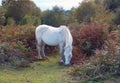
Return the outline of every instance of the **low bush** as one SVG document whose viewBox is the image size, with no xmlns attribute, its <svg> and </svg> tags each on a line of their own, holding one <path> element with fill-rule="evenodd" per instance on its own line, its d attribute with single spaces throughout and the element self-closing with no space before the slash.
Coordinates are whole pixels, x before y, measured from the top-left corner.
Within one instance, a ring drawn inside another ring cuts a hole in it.
<svg viewBox="0 0 120 83">
<path fill-rule="evenodd" d="M 104 46 L 104 49 L 98 49 L 95 51 L 95 55 L 89 58 L 91 59 L 87 60 L 85 64 L 76 66 L 73 68 L 71 68 L 70 73 L 71 74 L 75 76 L 77 76 L 78 80 L 81 79 L 85 80 L 81 83 L 87 83 L 85 82 L 91 81 L 92 83 L 100 81 L 104 82 L 104 80 L 107 80 L 111 78 L 118 79 L 115 77 L 119 77 L 120 75 L 120 30 L 115 30 L 117 31 L 114 31 L 108 34 L 107 37 L 107 38 L 103 46 Z M 116 83 L 120 82 L 117 80 L 116 80 Z"/>
<path fill-rule="evenodd" d="M 8 45 L 10 44 L 7 43 L 1 43 L 0 46 L 0 63 L 3 64 L 14 66 L 16 66 L 20 64 L 24 61 L 25 62 L 27 62 L 27 59 L 25 59 L 25 54 L 23 53 L 18 49 L 16 49 Z"/>
</svg>

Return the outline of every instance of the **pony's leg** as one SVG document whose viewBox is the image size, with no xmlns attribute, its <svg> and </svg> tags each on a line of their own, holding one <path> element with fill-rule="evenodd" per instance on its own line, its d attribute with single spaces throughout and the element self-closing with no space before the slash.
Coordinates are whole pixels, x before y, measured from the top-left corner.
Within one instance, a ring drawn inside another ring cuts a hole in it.
<svg viewBox="0 0 120 83">
<path fill-rule="evenodd" d="M 63 57 L 64 57 L 63 53 L 64 49 L 64 44 L 63 43 L 59 45 L 60 49 L 60 63 L 63 63 L 64 62 Z"/>
<path fill-rule="evenodd" d="M 43 41 L 41 45 L 42 47 L 42 51 L 41 49 L 42 53 L 41 56 L 42 54 L 42 58 L 45 58 L 45 52 L 44 51 L 45 47 L 45 43 Z"/>
<path fill-rule="evenodd" d="M 42 59 L 41 55 L 40 51 L 41 53 L 41 42 L 38 42 L 37 46 L 38 54 L 38 59 Z"/>
</svg>

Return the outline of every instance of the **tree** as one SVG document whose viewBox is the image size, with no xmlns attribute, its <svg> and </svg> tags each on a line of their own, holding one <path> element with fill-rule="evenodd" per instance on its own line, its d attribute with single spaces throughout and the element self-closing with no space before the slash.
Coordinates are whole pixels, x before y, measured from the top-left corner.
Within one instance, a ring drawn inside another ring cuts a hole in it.
<svg viewBox="0 0 120 83">
<path fill-rule="evenodd" d="M 120 8 L 120 0 L 104 0 L 103 4 L 105 5 L 107 10 L 108 10 L 116 12 L 116 10 L 119 6 Z"/>
<path fill-rule="evenodd" d="M 4 6 L 7 10 L 6 17 L 9 18 L 7 17 L 12 17 L 14 20 L 15 18 L 15 20 L 17 24 L 21 24 L 21 22 L 24 16 L 27 15 L 32 16 L 33 15 L 37 8 L 35 4 L 30 0 L 3 0 L 2 2 L 3 8 Z"/>
<path fill-rule="evenodd" d="M 44 12 L 44 14 L 42 18 L 42 24 L 46 24 L 54 26 L 60 26 L 60 25 L 65 23 L 65 19 L 64 10 L 63 9 L 56 6 L 55 7 L 54 6 L 52 10 L 48 10 Z"/>
<path fill-rule="evenodd" d="M 109 12 L 114 14 L 114 18 L 112 20 L 113 23 L 119 25 L 120 23 L 120 0 L 104 0 L 103 4 L 106 8 L 107 12 L 108 10 Z"/>
<path fill-rule="evenodd" d="M 76 9 L 74 8 L 72 8 L 69 15 L 69 23 L 73 23 L 78 21 L 77 20 L 75 16 L 76 12 Z"/>
<path fill-rule="evenodd" d="M 92 17 L 94 17 L 96 13 L 96 5 L 91 1 L 87 1 L 89 2 L 82 2 L 80 6 L 76 9 L 76 15 L 75 16 L 79 23 L 84 22 L 90 22 Z"/>
</svg>

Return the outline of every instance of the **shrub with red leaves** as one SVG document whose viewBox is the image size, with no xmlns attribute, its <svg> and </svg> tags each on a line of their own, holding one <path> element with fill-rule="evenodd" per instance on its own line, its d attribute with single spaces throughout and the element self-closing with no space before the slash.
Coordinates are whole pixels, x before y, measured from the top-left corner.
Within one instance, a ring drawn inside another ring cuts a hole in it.
<svg viewBox="0 0 120 83">
<path fill-rule="evenodd" d="M 108 25 L 104 24 L 94 23 L 86 23 L 84 24 L 79 25 L 78 24 L 79 28 L 77 26 L 77 28 L 71 25 L 69 25 L 69 27 L 71 31 L 73 38 L 73 47 L 74 45 L 73 50 L 73 57 L 71 62 L 74 63 L 78 63 L 76 62 L 80 63 L 79 62 L 83 63 L 85 59 L 85 56 L 90 56 L 94 54 L 94 50 L 99 49 L 97 48 L 101 49 L 102 47 L 102 46 L 107 38 L 107 33 L 108 33 L 107 29 Z"/>
<path fill-rule="evenodd" d="M 82 52 L 88 56 L 92 55 L 93 53 L 94 55 L 94 50 L 98 49 L 97 48 L 101 49 L 104 43 L 107 38 L 107 34 L 108 32 L 106 27 L 108 26 L 106 25 L 104 25 L 96 23 L 91 23 L 83 25 L 79 32 L 80 32 L 79 36 L 80 40 L 80 44 Z"/>
</svg>

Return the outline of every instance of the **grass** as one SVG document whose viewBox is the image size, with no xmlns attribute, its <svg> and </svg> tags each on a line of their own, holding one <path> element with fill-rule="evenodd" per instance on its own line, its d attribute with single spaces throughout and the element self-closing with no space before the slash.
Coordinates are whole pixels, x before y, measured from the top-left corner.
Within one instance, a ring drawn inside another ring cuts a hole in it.
<svg viewBox="0 0 120 83">
<path fill-rule="evenodd" d="M 58 55 L 56 56 L 49 56 L 49 60 L 47 61 L 39 61 L 32 63 L 31 62 L 31 66 L 27 68 L 20 68 L 14 69 L 16 68 L 1 67 L 0 70 L 0 83 L 73 83 L 73 82 L 69 77 L 68 73 L 66 72 L 70 69 L 67 67 L 63 66 L 59 66 L 58 61 L 59 61 L 59 57 Z"/>
</svg>

